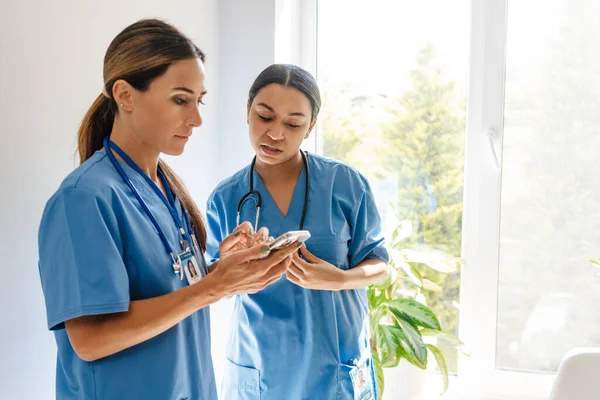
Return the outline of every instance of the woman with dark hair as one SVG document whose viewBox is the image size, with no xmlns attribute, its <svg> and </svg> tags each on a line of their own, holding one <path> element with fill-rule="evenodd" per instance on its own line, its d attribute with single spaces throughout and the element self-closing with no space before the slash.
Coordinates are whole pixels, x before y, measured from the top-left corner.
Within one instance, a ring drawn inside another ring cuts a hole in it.
<svg viewBox="0 0 600 400">
<path fill-rule="evenodd" d="M 379 216 L 368 181 L 356 170 L 342 163 L 299 150 L 303 140 L 309 137 L 316 123 L 321 103 L 318 86 L 310 73 L 296 66 L 276 64 L 267 68 L 259 75 L 250 89 L 247 108 L 250 141 L 256 155 L 251 164 L 219 184 L 207 201 L 208 236 L 207 253 L 214 259 L 220 257 L 218 241 L 228 236 L 240 220 L 254 223 L 275 237 L 292 230 L 309 230 L 311 236 L 293 257 L 285 278 L 255 294 L 244 294 L 236 297 L 222 388 L 224 399 L 300 400 L 307 399 L 375 399 L 376 395 L 370 354 L 368 313 L 365 287 L 387 277 L 387 256 Z"/>
<path fill-rule="evenodd" d="M 49 329 L 54 331 L 57 347 L 56 399 L 194 399 L 217 400 L 210 349 L 210 326 L 208 305 L 233 294 L 257 292 L 281 277 L 291 263 L 292 246 L 271 254 L 267 245 L 259 244 L 233 252 L 248 240 L 249 224 L 242 224 L 220 244 L 224 256 L 210 267 L 203 262 L 206 243 L 206 231 L 200 212 L 181 181 L 161 158 L 161 154 L 180 155 L 195 128 L 202 124 L 199 107 L 206 93 L 204 82 L 204 55 L 193 42 L 174 27 L 159 20 L 142 20 L 124 29 L 110 44 L 104 59 L 104 87 L 85 117 L 79 131 L 79 150 L 81 165 L 67 177 L 46 205 L 39 230 L 39 268 L 46 304 Z M 193 259 L 209 274 L 201 280 L 186 280 L 182 260 Z"/>
</svg>

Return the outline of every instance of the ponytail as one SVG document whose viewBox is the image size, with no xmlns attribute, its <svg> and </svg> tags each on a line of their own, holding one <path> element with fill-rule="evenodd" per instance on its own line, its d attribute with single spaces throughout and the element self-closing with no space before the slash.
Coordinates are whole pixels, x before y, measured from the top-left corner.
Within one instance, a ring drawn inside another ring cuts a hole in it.
<svg viewBox="0 0 600 400">
<path fill-rule="evenodd" d="M 113 126 L 115 113 L 115 109 L 114 100 L 107 98 L 104 94 L 100 94 L 96 99 L 86 114 L 81 124 L 78 134 L 78 150 L 80 159 L 80 163 L 82 163 L 92 156 L 95 152 L 103 147 L 103 141 L 106 136 L 110 135 Z"/>
<path fill-rule="evenodd" d="M 205 226 L 200 212 L 184 184 L 181 180 L 163 159 L 159 159 L 158 167 L 163 173 L 169 185 L 175 196 L 179 199 L 184 210 L 188 213 L 192 227 L 195 233 L 199 245 L 202 252 L 206 252 L 206 247 L 207 235 Z"/>
</svg>

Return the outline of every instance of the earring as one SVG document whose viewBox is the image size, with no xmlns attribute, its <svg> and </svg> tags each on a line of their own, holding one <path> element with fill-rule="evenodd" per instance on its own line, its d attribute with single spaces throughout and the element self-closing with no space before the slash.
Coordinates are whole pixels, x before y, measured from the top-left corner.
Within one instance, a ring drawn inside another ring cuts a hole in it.
<svg viewBox="0 0 600 400">
<path fill-rule="evenodd" d="M 120 107 L 123 107 L 123 104 L 121 102 Z"/>
</svg>

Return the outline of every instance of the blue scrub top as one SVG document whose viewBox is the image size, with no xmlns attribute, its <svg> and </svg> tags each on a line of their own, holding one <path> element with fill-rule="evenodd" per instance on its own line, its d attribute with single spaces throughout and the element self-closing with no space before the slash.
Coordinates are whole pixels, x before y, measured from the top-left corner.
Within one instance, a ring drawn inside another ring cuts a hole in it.
<svg viewBox="0 0 600 400">
<path fill-rule="evenodd" d="M 370 357 L 368 309 L 365 289 L 336 291 L 308 290 L 289 282 L 285 277 L 257 294 L 236 296 L 227 351 L 227 357 L 222 386 L 223 398 L 229 400 L 243 399 L 247 400 L 354 399 L 350 373 L 352 361 L 366 354 Z M 310 176 L 309 200 L 304 229 L 309 230 L 312 237 L 306 242 L 307 250 L 343 270 L 353 268 L 366 259 L 379 259 L 387 262 L 389 257 L 385 248 L 380 219 L 369 184 L 361 174 L 345 164 L 310 153 L 308 157 Z M 207 215 L 209 233 L 208 254 L 213 260 L 219 257 L 218 243 L 235 229 L 238 200 L 249 190 L 249 166 L 219 184 L 208 200 Z M 302 170 L 286 217 L 281 213 L 258 174 L 254 175 L 255 189 L 262 193 L 262 205 L 259 225 L 269 227 L 270 235 L 276 237 L 288 231 L 298 229 L 304 203 L 306 170 Z M 244 203 L 241 220 L 255 222 L 255 203 L 249 200 Z"/>
<path fill-rule="evenodd" d="M 105 152 L 98 151 L 66 178 L 46 206 L 39 231 L 39 268 L 46 304 L 48 327 L 54 332 L 58 348 L 56 378 L 56 399 L 69 399 L 130 399 L 217 400 L 216 388 L 210 349 L 210 320 L 208 308 L 201 309 L 162 334 L 113 355 L 88 363 L 77 356 L 68 338 L 63 322 L 84 315 L 107 314 L 127 311 L 131 300 L 147 299 L 169 293 L 188 285 L 173 272 L 171 259 L 152 223 L 129 188 L 111 163 Z M 125 163 L 120 163 L 156 218 L 173 249 L 180 249 L 179 238 L 176 226 L 166 206 L 145 180 Z M 177 202 L 176 207 L 181 217 L 181 205 Z"/>
</svg>

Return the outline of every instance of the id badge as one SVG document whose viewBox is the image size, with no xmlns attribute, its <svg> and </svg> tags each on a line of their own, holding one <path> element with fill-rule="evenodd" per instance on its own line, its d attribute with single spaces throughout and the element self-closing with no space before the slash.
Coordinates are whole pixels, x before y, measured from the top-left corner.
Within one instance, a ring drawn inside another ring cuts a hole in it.
<svg viewBox="0 0 600 400">
<path fill-rule="evenodd" d="M 208 274 L 208 269 L 205 258 L 204 253 L 202 253 L 199 246 L 196 238 L 195 235 L 191 235 L 194 248 L 195 252 L 196 255 L 201 257 L 201 267 L 202 275 L 204 276 Z"/>
<path fill-rule="evenodd" d="M 203 278 L 203 273 L 202 269 L 199 265 L 197 260 L 192 251 L 186 251 L 180 255 L 180 257 L 183 269 L 185 271 L 185 275 L 188 282 L 191 285 L 195 284 Z"/>
<path fill-rule="evenodd" d="M 350 376 L 352 381 L 354 394 L 354 400 L 375 400 L 373 389 L 373 385 L 370 364 L 370 359 L 368 356 L 364 356 L 358 361 L 354 361 L 354 366 L 350 371 Z"/>
</svg>

